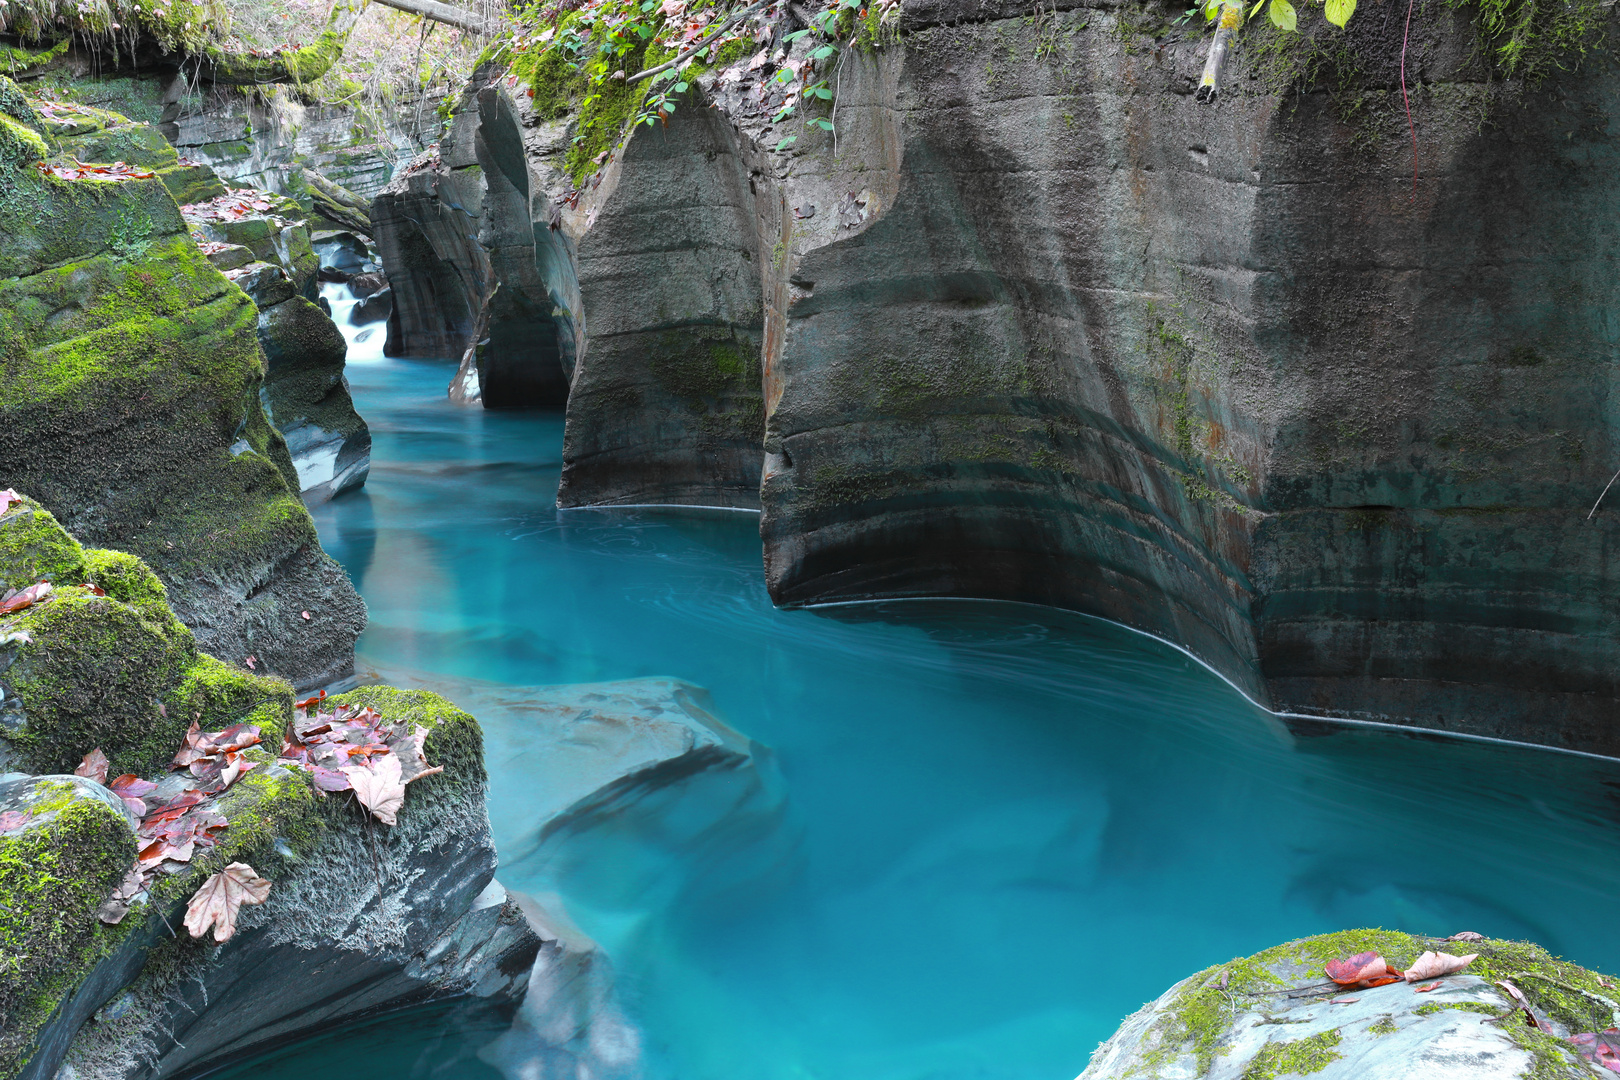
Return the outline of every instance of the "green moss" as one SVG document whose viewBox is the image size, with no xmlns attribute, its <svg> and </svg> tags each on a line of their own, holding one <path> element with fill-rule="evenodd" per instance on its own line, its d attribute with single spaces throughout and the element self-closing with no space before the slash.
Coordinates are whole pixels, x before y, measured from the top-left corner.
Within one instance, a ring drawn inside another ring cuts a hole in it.
<svg viewBox="0 0 1620 1080">
<path fill-rule="evenodd" d="M 8 589 L 25 587 L 43 579 L 57 585 L 82 584 L 87 578 L 87 560 L 85 551 L 61 526 L 53 516 L 25 495 L 23 503 L 13 505 L 0 519 L 0 585 Z"/>
<path fill-rule="evenodd" d="M 1343 1039 L 1339 1030 L 1331 1030 L 1298 1040 L 1267 1043 L 1251 1062 L 1243 1075 L 1243 1080 L 1272 1080 L 1284 1074 L 1303 1076 L 1318 1072 L 1344 1056 L 1336 1049 Z"/>
<path fill-rule="evenodd" d="M 199 654 L 195 662 L 185 672 L 177 684 L 164 698 L 166 710 L 186 721 L 195 720 L 204 730 L 215 730 L 236 723 L 257 724 L 267 745 L 273 744 L 291 719 L 295 689 L 283 680 L 264 677 L 244 671 L 205 654 Z"/>
<path fill-rule="evenodd" d="M 32 128 L 8 115 L 0 112 L 0 164 L 15 168 L 20 168 L 46 157 L 49 151 L 43 138 Z"/>
<path fill-rule="evenodd" d="M 1461 1011 L 1478 1013 L 1490 1015 L 1499 1015 L 1503 1012 L 1502 1008 L 1493 1006 L 1487 1003 L 1471 1001 L 1461 1002 L 1431 1003 L 1420 1006 L 1412 1011 L 1417 1015 L 1425 1016 L 1434 1015 L 1448 1011 Z"/>
<path fill-rule="evenodd" d="M 26 633 L 32 640 L 17 646 L 17 657 L 5 674 L 6 683 L 21 699 L 27 719 L 24 730 L 10 734 L 11 745 L 32 772 L 70 772 L 86 752 L 99 746 L 111 761 L 113 773 L 153 773 L 167 763 L 185 730 L 184 718 L 164 715 L 157 702 L 197 658 L 192 633 L 166 612 L 162 621 L 135 607 L 72 587 L 59 589 L 48 603 L 31 607 L 9 621 L 6 627 Z"/>
<path fill-rule="evenodd" d="M 116 600 L 141 609 L 151 618 L 168 612 L 166 591 L 162 583 L 146 564 L 136 556 L 123 552 L 104 549 L 84 549 L 85 580 L 95 584 Z"/>
<path fill-rule="evenodd" d="M 1367 1028 L 1369 1033 L 1380 1037 L 1396 1033 L 1399 1029 L 1392 1016 L 1386 1014 Z M 1422 1007 L 1417 1012 L 1423 1012 Z"/>
<path fill-rule="evenodd" d="M 116 936 L 95 919 L 95 910 L 134 862 L 135 842 L 126 819 L 102 801 L 83 796 L 52 799 L 47 796 L 27 808 L 44 817 L 21 831 L 0 835 L 0 972 L 0 1075 L 14 1075 L 26 1054 L 34 1032 L 50 1014 L 65 987 L 72 987 L 100 954 L 102 939 Z"/>
</svg>

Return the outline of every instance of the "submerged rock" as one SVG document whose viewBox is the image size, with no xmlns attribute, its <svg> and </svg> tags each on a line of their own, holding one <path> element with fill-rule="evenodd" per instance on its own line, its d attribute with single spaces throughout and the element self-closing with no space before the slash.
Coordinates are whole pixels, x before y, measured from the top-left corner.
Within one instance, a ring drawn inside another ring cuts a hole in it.
<svg viewBox="0 0 1620 1080">
<path fill-rule="evenodd" d="M 172 148 L 148 147 L 154 157 L 141 161 L 135 141 L 102 149 L 160 173 L 152 179 L 66 179 L 41 174 L 33 163 L 52 154 L 42 118 L 7 79 L 0 81 L 0 309 L 8 314 L 0 363 L 0 482 L 29 492 L 86 541 L 139 555 L 165 581 L 173 609 L 209 651 L 239 662 L 252 655 L 260 666 L 302 685 L 330 682 L 352 670 L 353 643 L 365 623 L 364 607 L 342 570 L 321 551 L 312 522 L 287 479 L 295 476 L 285 443 L 268 422 L 258 397 L 263 371 L 253 303 L 212 266 L 193 242 L 164 179 L 176 166 Z M 127 126 L 86 112 L 79 140 Z M 84 160 L 84 144 L 57 141 Z"/>
<path fill-rule="evenodd" d="M 1552 957 L 1535 944 L 1496 940 L 1454 943 L 1388 931 L 1347 931 L 1299 940 L 1192 975 L 1127 1020 L 1096 1052 L 1079 1080 L 1124 1080 L 1128 1077 L 1239 1080 L 1308 1075 L 1325 1080 L 1443 1080 L 1542 1080 L 1613 1075 L 1580 1057 L 1569 1036 L 1602 1031 L 1620 1024 L 1615 988 L 1592 971 Z M 1324 983 L 1323 964 L 1371 949 L 1397 968 L 1406 969 L 1426 950 L 1480 954 L 1464 972 L 1438 979 L 1349 991 Z M 1520 988 L 1546 1029 L 1533 1027 L 1500 980 Z M 1426 993 L 1416 988 L 1438 983 Z"/>
</svg>

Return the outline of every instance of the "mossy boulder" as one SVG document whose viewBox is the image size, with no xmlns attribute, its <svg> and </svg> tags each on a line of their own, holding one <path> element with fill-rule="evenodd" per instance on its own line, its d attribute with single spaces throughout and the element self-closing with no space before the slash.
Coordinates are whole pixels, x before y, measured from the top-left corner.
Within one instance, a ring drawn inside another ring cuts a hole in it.
<svg viewBox="0 0 1620 1080">
<path fill-rule="evenodd" d="M 268 422 L 258 396 L 264 373 L 255 306 L 197 248 L 163 179 L 61 180 L 32 168 L 45 142 L 40 114 L 19 97 L 0 130 L 0 483 L 29 492 L 86 541 L 138 555 L 162 579 L 175 612 L 208 651 L 240 663 L 247 658 L 301 686 L 325 683 L 352 670 L 352 644 L 364 624 L 364 606 L 339 567 L 321 552 L 312 522 L 295 493 L 296 473 L 283 440 Z M 17 88 L 0 78 L 0 98 Z"/>
<path fill-rule="evenodd" d="M 1347 930 L 1293 941 L 1251 956 L 1216 965 L 1187 978 L 1125 1021 L 1117 1033 L 1097 1050 L 1080 1080 L 1123 1080 L 1128 1077 L 1257 1080 L 1310 1075 L 1325 1080 L 1465 1075 L 1476 1080 L 1553 1080 L 1608 1075 L 1579 1056 L 1567 1037 L 1620 1025 L 1620 990 L 1594 971 L 1554 957 L 1533 943 L 1490 939 L 1455 943 L 1390 930 Z M 1439 979 L 1346 991 L 1325 980 L 1326 962 L 1376 950 L 1395 968 L 1405 970 L 1426 950 L 1480 955 L 1464 972 Z M 1531 1027 L 1502 982 L 1512 983 L 1524 993 L 1547 1030 Z"/>
<path fill-rule="evenodd" d="M 128 871 L 137 854 L 134 831 L 118 800 L 94 782 L 71 776 L 0 779 L 0 951 L 0 1075 L 6 1075 L 48 1013 L 52 987 L 60 972 L 85 968 L 84 955 L 95 947 L 96 910 Z"/>
<path fill-rule="evenodd" d="M 16 589 L 47 580 L 56 587 L 48 600 L 0 620 L 0 657 L 0 759 L 32 773 L 70 772 L 86 752 L 99 747 L 109 758 L 114 773 L 154 773 L 169 761 L 190 722 L 219 727 L 245 719 L 278 731 L 291 709 L 292 689 L 287 683 L 235 669 L 198 651 L 194 637 L 169 608 L 163 583 L 139 558 L 122 552 L 83 548 L 46 510 L 27 497 L 0 513 L 0 585 Z"/>
<path fill-rule="evenodd" d="M 293 688 L 204 655 L 166 604 L 164 586 L 139 559 L 121 552 L 83 548 L 38 504 L 27 498 L 0 513 L 0 580 L 13 587 L 45 580 L 56 585 L 48 598 L 0 620 L 0 681 L 6 692 L 0 755 L 33 772 L 65 773 L 90 749 L 102 748 L 115 774 L 129 771 L 159 784 L 154 798 L 170 798 L 198 782 L 167 767 L 191 722 L 211 731 L 239 722 L 258 725 L 264 742 L 243 752 L 251 766 L 210 807 L 228 822 L 213 847 L 199 846 L 190 862 L 168 864 L 135 896 L 121 922 L 105 923 L 97 912 L 135 862 L 135 820 L 113 793 L 87 778 L 12 774 L 1 786 L 0 865 L 0 1079 L 52 1077 L 67 1053 L 82 1077 L 149 1075 L 186 1071 L 335 1018 L 479 986 L 517 993 L 525 969 L 507 962 L 535 944 L 519 921 L 473 903 L 488 891 L 495 861 L 485 809 L 482 735 L 473 717 L 431 693 L 371 687 L 326 701 L 330 706 L 372 706 L 388 721 L 425 730 L 424 753 L 443 772 L 413 782 L 395 827 L 378 827 L 349 794 L 321 795 L 304 770 L 277 758 L 293 711 Z M 222 947 L 171 933 L 203 878 L 232 862 L 245 862 L 275 884 L 269 904 L 243 912 L 236 937 Z M 425 958 L 429 947 L 449 934 L 459 947 Z M 311 950 L 337 961 L 310 975 Z"/>
</svg>

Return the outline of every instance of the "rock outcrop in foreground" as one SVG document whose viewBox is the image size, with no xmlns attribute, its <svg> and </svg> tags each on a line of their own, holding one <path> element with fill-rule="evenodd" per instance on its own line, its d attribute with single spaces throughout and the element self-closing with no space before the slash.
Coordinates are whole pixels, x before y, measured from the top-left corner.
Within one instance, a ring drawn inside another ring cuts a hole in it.
<svg viewBox="0 0 1620 1080">
<path fill-rule="evenodd" d="M 457 143 L 482 147 L 477 165 L 448 157 L 411 181 L 422 219 L 482 237 L 497 227 L 489 192 L 528 191 L 529 232 L 502 214 L 501 235 L 533 237 L 532 263 L 478 285 L 478 294 L 556 303 L 555 323 L 576 329 L 560 505 L 666 502 L 761 506 L 768 587 L 783 605 L 933 594 L 1018 599 L 1090 611 L 1180 643 L 1272 709 L 1419 725 L 1620 754 L 1620 567 L 1612 557 L 1620 503 L 1586 518 L 1620 460 L 1607 394 L 1620 282 L 1611 272 L 1620 139 L 1606 121 L 1620 88 L 1612 66 L 1564 64 L 1540 89 L 1501 80 L 1468 12 L 1435 8 L 1414 19 L 1406 64 L 1419 140 L 1415 168 L 1399 89 L 1402 51 L 1380 16 L 1361 16 L 1315 45 L 1250 22 L 1210 106 L 1192 96 L 1208 41 L 1153 4 L 1024 6 L 964 0 L 906 0 L 896 26 L 836 58 L 836 134 L 775 122 L 774 58 L 704 72 L 666 125 L 636 126 L 592 176 L 570 178 L 564 165 L 583 107 L 566 80 L 524 88 L 493 77 L 464 96 Z M 436 263 L 400 261 L 381 212 L 373 214 L 395 292 L 417 294 L 428 326 L 435 297 L 461 290 L 437 323 L 465 342 L 478 332 L 459 254 L 440 243 Z"/>
<path fill-rule="evenodd" d="M 388 725 L 419 734 L 423 756 L 443 771 L 413 781 L 392 827 L 368 819 L 349 791 L 323 792 L 281 745 L 293 716 L 293 688 L 203 655 L 166 603 L 163 585 L 141 561 L 124 553 L 82 548 L 38 505 L 26 499 L 0 515 L 0 575 L 10 587 L 54 579 L 57 586 L 39 601 L 3 618 L 0 658 L 0 759 L 7 771 L 0 785 L 0 1077 L 45 1080 L 58 1075 L 124 1080 L 167 1077 L 208 1068 L 299 1033 L 375 1010 L 457 993 L 519 998 L 541 941 L 493 877 L 496 859 L 485 809 L 481 731 L 472 717 L 431 693 L 371 687 L 325 701 L 323 709 L 372 707 Z M 188 900 L 207 876 L 240 861 L 272 883 L 266 903 L 241 909 L 234 935 L 220 946 L 179 932 Z M 174 772 L 168 764 L 193 731 L 225 730 L 239 724 L 254 729 L 234 780 L 220 792 L 197 767 Z M 93 750 L 105 754 L 106 774 L 150 781 L 135 806 L 93 780 L 66 774 Z M 210 843 L 154 842 L 168 807 L 208 823 Z M 137 865 L 151 869 L 138 889 L 125 883 Z"/>
<path fill-rule="evenodd" d="M 1389 931 L 1363 929 L 1303 939 L 1194 974 L 1136 1013 L 1097 1051 L 1079 1080 L 1202 1078 L 1206 1080 L 1257 1080 L 1306 1075 L 1325 1080 L 1572 1080 L 1614 1075 L 1582 1055 L 1570 1035 L 1599 1034 L 1620 1025 L 1615 985 L 1590 971 L 1554 958 L 1534 944 L 1489 939 L 1455 944 Z M 1406 968 L 1426 950 L 1480 954 L 1464 972 L 1437 979 L 1349 991 L 1324 983 L 1323 964 L 1369 950 L 1379 952 L 1395 967 Z M 1542 1026 L 1534 1027 L 1502 982 L 1518 987 Z M 1416 987 L 1439 984 L 1422 993 Z"/>
<path fill-rule="evenodd" d="M 297 475 L 285 443 L 267 420 L 258 396 L 265 377 L 254 302 L 214 267 L 192 241 L 169 186 L 183 199 L 208 196 L 208 171 L 181 165 L 153 129 L 84 107 L 28 102 L 11 82 L 0 77 L 0 479 L 5 484 L 29 492 L 85 541 L 137 554 L 164 580 L 175 611 L 209 652 L 239 663 L 247 660 L 300 686 L 322 685 L 352 672 L 354 641 L 365 624 L 365 607 L 339 566 L 321 551 L 313 524 L 297 494 Z M 154 167 L 97 172 L 72 166 L 79 162 L 150 162 Z M 45 158 L 64 163 L 62 174 L 42 172 L 35 163 Z"/>
</svg>

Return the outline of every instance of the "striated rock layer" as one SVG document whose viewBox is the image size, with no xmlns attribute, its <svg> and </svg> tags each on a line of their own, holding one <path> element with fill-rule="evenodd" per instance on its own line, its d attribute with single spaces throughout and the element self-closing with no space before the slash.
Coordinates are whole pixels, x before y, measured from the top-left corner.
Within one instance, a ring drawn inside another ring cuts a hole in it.
<svg viewBox="0 0 1620 1080">
<path fill-rule="evenodd" d="M 750 370 L 725 380 L 714 344 L 761 342 L 764 570 L 781 604 L 939 594 L 1030 600 L 1096 613 L 1182 644 L 1259 701 L 1279 710 L 1399 722 L 1617 754 L 1618 574 L 1608 555 L 1618 507 L 1585 518 L 1616 465 L 1607 398 L 1613 362 L 1615 139 L 1605 124 L 1620 83 L 1598 64 L 1529 90 L 1489 80 L 1467 17 L 1437 10 L 1414 21 L 1408 70 L 1419 137 L 1415 171 L 1399 95 L 1400 36 L 1377 18 L 1352 21 L 1339 65 L 1311 84 L 1268 28 L 1252 25 L 1226 69 L 1226 93 L 1212 106 L 1191 97 L 1206 43 L 1178 37 L 1155 8 L 1068 5 L 1067 11 L 958 0 L 908 2 L 894 42 L 848 50 L 837 65 L 836 136 L 770 123 L 775 104 L 744 65 L 705 74 L 667 127 L 640 127 L 577 192 L 558 173 L 571 119 L 525 122 L 531 186 L 553 185 L 531 220 L 566 238 L 580 288 L 561 504 L 751 502 Z"/>
</svg>

